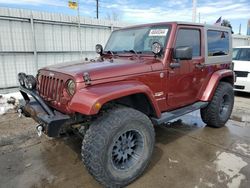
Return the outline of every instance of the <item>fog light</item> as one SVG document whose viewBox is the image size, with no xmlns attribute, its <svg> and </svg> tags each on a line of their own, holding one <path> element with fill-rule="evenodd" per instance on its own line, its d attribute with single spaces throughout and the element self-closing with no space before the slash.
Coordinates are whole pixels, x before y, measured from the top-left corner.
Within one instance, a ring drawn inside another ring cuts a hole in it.
<svg viewBox="0 0 250 188">
<path fill-rule="evenodd" d="M 160 43 L 158 42 L 154 42 L 151 47 L 152 52 L 156 55 L 159 55 L 162 51 L 162 47 Z"/>
<path fill-rule="evenodd" d="M 101 44 L 97 44 L 95 48 L 96 48 L 96 53 L 102 55 L 103 53 L 103 48 Z"/>
<path fill-rule="evenodd" d="M 36 85 L 36 80 L 34 76 L 32 75 L 27 75 L 24 79 L 24 84 L 26 88 L 30 90 L 35 89 Z"/>
<path fill-rule="evenodd" d="M 26 74 L 24 73 L 18 73 L 18 80 L 20 85 L 23 86 L 25 85 L 24 80 L 26 78 Z"/>
</svg>

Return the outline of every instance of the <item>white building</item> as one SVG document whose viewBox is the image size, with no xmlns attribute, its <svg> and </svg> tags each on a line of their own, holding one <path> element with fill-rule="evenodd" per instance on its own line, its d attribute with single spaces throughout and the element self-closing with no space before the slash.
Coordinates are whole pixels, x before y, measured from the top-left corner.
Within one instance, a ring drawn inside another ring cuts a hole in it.
<svg viewBox="0 0 250 188">
<path fill-rule="evenodd" d="M 232 45 L 233 47 L 242 46 L 250 46 L 250 36 L 246 35 L 244 35 L 234 34 L 233 36 Z"/>
</svg>

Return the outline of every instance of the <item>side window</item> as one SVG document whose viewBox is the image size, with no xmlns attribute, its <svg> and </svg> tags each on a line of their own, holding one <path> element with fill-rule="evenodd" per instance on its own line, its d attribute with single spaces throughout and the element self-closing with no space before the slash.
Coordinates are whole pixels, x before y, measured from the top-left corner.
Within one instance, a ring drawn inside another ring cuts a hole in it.
<svg viewBox="0 0 250 188">
<path fill-rule="evenodd" d="M 193 50 L 193 57 L 196 57 L 201 55 L 200 52 L 201 47 L 200 36 L 200 30 L 196 29 L 179 29 L 177 36 L 176 45 L 174 46 L 178 47 L 187 46 L 192 46 Z"/>
<path fill-rule="evenodd" d="M 228 32 L 223 31 L 219 31 L 209 30 L 207 32 L 208 50 L 208 56 L 217 56 L 228 55 L 229 51 L 229 36 Z"/>
</svg>

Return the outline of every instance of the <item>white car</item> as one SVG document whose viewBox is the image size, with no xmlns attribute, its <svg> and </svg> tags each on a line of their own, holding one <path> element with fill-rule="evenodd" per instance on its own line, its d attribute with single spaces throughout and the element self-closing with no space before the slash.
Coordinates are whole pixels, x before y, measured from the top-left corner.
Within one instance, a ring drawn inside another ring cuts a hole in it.
<svg viewBox="0 0 250 188">
<path fill-rule="evenodd" d="M 237 78 L 235 84 L 235 90 L 240 91 L 246 92 L 250 93 L 250 46 L 240 46 L 242 47 L 237 47 L 233 49 L 233 56 L 234 70 Z"/>
</svg>

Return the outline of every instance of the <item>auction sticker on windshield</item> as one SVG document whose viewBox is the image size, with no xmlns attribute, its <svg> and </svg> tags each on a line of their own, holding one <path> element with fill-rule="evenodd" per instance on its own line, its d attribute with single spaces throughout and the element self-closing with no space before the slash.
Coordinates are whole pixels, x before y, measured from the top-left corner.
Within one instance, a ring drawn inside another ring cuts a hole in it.
<svg viewBox="0 0 250 188">
<path fill-rule="evenodd" d="M 149 33 L 149 36 L 166 36 L 168 32 L 168 29 L 151 29 Z"/>
</svg>

